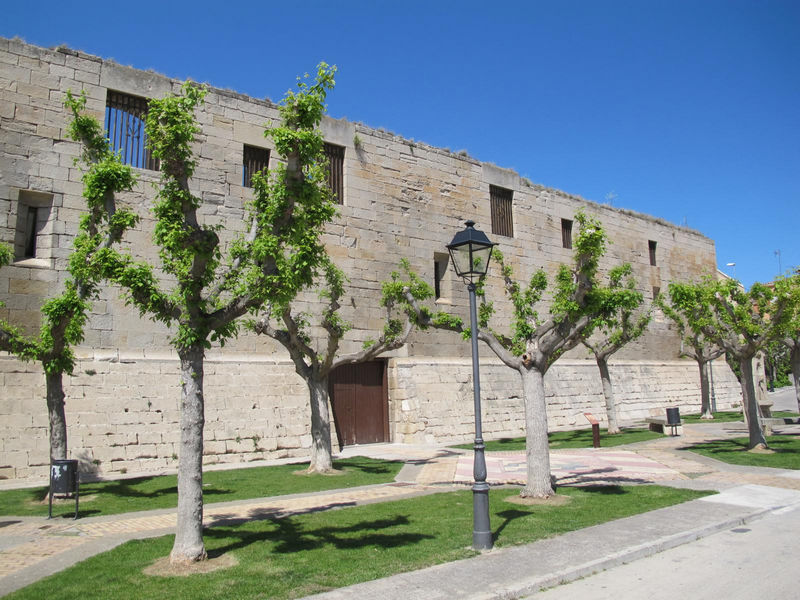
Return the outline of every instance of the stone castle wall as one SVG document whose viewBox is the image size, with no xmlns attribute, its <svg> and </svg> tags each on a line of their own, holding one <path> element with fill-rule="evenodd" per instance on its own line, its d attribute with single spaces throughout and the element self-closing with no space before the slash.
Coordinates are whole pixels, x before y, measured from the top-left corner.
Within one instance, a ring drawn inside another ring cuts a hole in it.
<svg viewBox="0 0 800 600">
<path fill-rule="evenodd" d="M 179 367 L 174 355 L 105 355 L 99 354 L 79 360 L 74 376 L 65 380 L 69 457 L 80 459 L 82 471 L 104 476 L 125 473 L 169 472 L 176 469 L 179 444 Z M 308 456 L 310 442 L 307 388 L 290 363 L 263 356 L 229 358 L 219 354 L 208 358 L 205 365 L 205 464 L 246 463 L 257 460 Z M 390 438 L 393 442 L 439 444 L 471 441 L 475 433 L 470 359 L 426 358 L 391 359 L 388 366 Z M 49 462 L 48 421 L 44 398 L 44 378 L 40 368 L 0 356 L 0 388 L 5 393 L 0 405 L 0 479 L 43 479 Z M 664 415 L 666 406 L 678 406 L 683 414 L 699 413 L 699 378 L 694 361 L 646 362 L 611 362 L 621 424 L 638 422 L 650 415 Z M 591 412 L 602 421 L 606 416 L 597 368 L 593 361 L 564 360 L 555 364 L 545 377 L 550 430 L 588 427 L 583 412 Z M 481 359 L 483 430 L 486 439 L 525 435 L 524 416 L 519 375 L 491 358 Z M 715 392 L 719 411 L 740 405 L 739 385 L 723 361 L 714 364 Z"/>
<path fill-rule="evenodd" d="M 699 233 L 646 216 L 602 205 L 532 183 L 512 171 L 356 123 L 325 118 L 321 128 L 326 141 L 344 147 L 344 199 L 338 215 L 326 228 L 324 239 L 330 254 L 348 276 L 351 296 L 344 304 L 342 317 L 354 323 L 342 351 L 353 351 L 380 334 L 385 314 L 379 303 L 380 285 L 404 257 L 426 281 L 433 283 L 435 262 L 446 258 L 446 245 L 469 217 L 497 243 L 521 280 L 527 280 L 538 267 L 553 275 L 559 264 L 571 261 L 571 251 L 561 246 L 561 219 L 572 219 L 579 208 L 601 220 L 611 240 L 601 271 L 629 261 L 647 300 L 671 281 L 696 279 L 715 270 L 714 242 Z M 62 103 L 66 90 L 86 92 L 89 110 L 102 120 L 108 90 L 152 98 L 179 91 L 180 82 L 67 49 L 44 49 L 16 40 L 0 39 L 0 241 L 19 248 L 25 206 L 41 206 L 47 209 L 35 258 L 21 259 L 0 270 L 0 316 L 32 333 L 39 329 L 41 302 L 62 290 L 67 260 L 83 207 L 81 169 L 73 164 L 80 147 L 66 137 L 68 117 Z M 161 356 L 169 356 L 169 328 L 142 318 L 123 302 L 117 289 L 106 287 L 93 307 L 79 356 L 144 356 L 132 363 L 101 362 L 103 369 L 82 362 L 68 389 L 68 417 L 93 414 L 115 430 L 111 433 L 72 433 L 73 448 L 82 447 L 104 468 L 114 462 L 114 469 L 161 468 L 169 464 L 176 430 L 154 436 L 157 423 L 171 424 L 177 407 L 170 394 L 159 400 L 139 392 L 139 382 L 153 377 Z M 221 228 L 223 245 L 243 230 L 244 206 L 253 191 L 242 186 L 242 155 L 244 143 L 271 149 L 271 141 L 263 137 L 264 124 L 279 119 L 275 104 L 212 87 L 197 117 L 202 130 L 195 145 L 198 166 L 190 187 L 203 201 L 200 218 Z M 247 435 L 227 436 L 239 413 L 215 413 L 218 381 L 255 378 L 258 390 L 271 388 L 254 364 L 273 364 L 288 372 L 285 353 L 266 339 L 244 332 L 221 349 L 213 349 L 220 362 L 209 361 L 208 389 L 207 434 L 210 452 L 220 459 L 250 460 L 252 452 L 300 453 L 309 435 L 304 419 L 282 413 L 303 410 L 305 391 L 295 383 L 271 405 L 255 403 L 263 412 L 263 428 L 249 427 Z M 469 345 L 450 333 L 434 331 L 414 334 L 407 346 L 391 355 L 398 360 L 390 396 L 398 439 L 409 434 L 398 428 L 412 416 L 393 409 L 410 398 L 403 386 L 415 383 L 401 359 L 431 361 L 445 371 L 449 361 L 469 358 Z M 17 415 L 12 419 L 40 427 L 41 382 L 36 380 L 36 368 L 2 357 L 4 384 L 0 404 L 0 415 Z M 679 339 L 658 311 L 645 337 L 620 351 L 618 361 L 644 360 L 657 379 L 672 377 L 669 366 L 677 357 Z M 157 253 L 151 242 L 155 171 L 135 169 L 139 181 L 134 191 L 119 196 L 119 202 L 139 212 L 143 221 L 125 240 L 139 256 L 157 265 Z M 489 186 L 505 187 L 513 193 L 513 238 L 492 233 Z M 467 316 L 467 291 L 448 266 L 437 305 L 459 315 Z M 487 286 L 498 310 L 493 326 L 502 331 L 511 318 L 498 272 L 491 273 Z M 423 438 L 450 439 L 453 427 L 437 424 L 449 409 L 430 407 L 430 414 L 416 413 L 419 424 L 428 419 Z M 14 434 L 7 427 L 3 453 L 42 443 L 36 435 L 13 444 Z M 106 397 L 106 378 L 124 380 L 127 386 Z M 315 292 L 304 294 L 305 310 L 319 312 Z M 579 347 L 564 358 L 580 362 L 587 353 Z M 414 398 L 422 401 L 435 386 L 419 388 Z M 656 266 L 650 263 L 649 242 L 656 242 Z M 655 392 L 642 401 L 657 403 L 663 399 Z M 271 429 L 270 422 L 287 423 L 285 430 Z M 282 379 L 295 381 L 293 371 Z M 105 408 L 91 409 L 99 401 Z"/>
<path fill-rule="evenodd" d="M 396 441 L 411 443 L 447 443 L 470 440 L 474 437 L 474 419 L 471 361 L 462 359 L 433 359 L 395 359 L 391 361 L 390 382 L 391 413 L 390 420 Z M 619 420 L 623 426 L 641 422 L 650 416 L 665 416 L 666 407 L 679 407 L 682 414 L 700 414 L 699 372 L 695 361 L 677 360 L 660 362 L 646 361 L 611 361 L 610 366 Z M 605 425 L 606 413 L 598 369 L 594 360 L 575 360 L 563 359 L 555 363 L 544 377 L 549 430 L 577 429 L 589 427 L 584 412 L 590 412 Z M 481 380 L 482 424 L 485 439 L 520 436 L 525 434 L 523 397 L 519 375 L 496 359 L 481 358 Z M 737 409 L 741 403 L 740 385 L 724 361 L 716 361 L 712 367 L 717 410 Z"/>
<path fill-rule="evenodd" d="M 324 235 L 329 252 L 348 275 L 353 299 L 343 309 L 344 316 L 355 323 L 345 349 L 357 349 L 381 330 L 385 311 L 379 306 L 380 285 L 405 257 L 422 277 L 433 283 L 435 258 L 446 256 L 446 245 L 470 217 L 498 244 L 522 281 L 540 267 L 553 275 L 559 264 L 571 261 L 572 251 L 561 247 L 561 218 L 572 219 L 579 208 L 599 218 L 612 240 L 600 269 L 604 271 L 622 262 L 630 262 L 646 298 L 652 298 L 653 288 L 666 289 L 669 282 L 696 278 L 715 269 L 714 243 L 699 233 L 643 215 L 598 204 L 531 183 L 514 172 L 362 125 L 328 118 L 321 127 L 326 140 L 344 147 L 344 204 Z M 41 257 L 18 261 L 0 272 L 0 296 L 7 305 L 0 313 L 31 331 L 38 331 L 41 301 L 59 291 L 78 220 L 83 208 L 81 170 L 73 164 L 80 147 L 66 138 L 67 115 L 62 103 L 66 89 L 86 91 L 89 110 L 102 120 L 108 89 L 152 98 L 179 91 L 179 82 L 73 51 L 43 49 L 14 40 L 0 40 L 0 116 L 3 133 L 0 143 L 0 241 L 14 245 L 22 218 L 18 211 L 33 193 L 52 195 L 52 205 L 42 241 Z M 264 124 L 279 117 L 274 104 L 212 87 L 197 118 L 202 128 L 196 147 L 198 166 L 190 187 L 204 200 L 200 215 L 207 223 L 222 226 L 223 244 L 243 229 L 244 204 L 253 192 L 242 186 L 242 144 L 255 144 L 269 149 L 272 142 L 263 137 Z M 143 319 L 121 302 L 116 289 L 106 289 L 94 307 L 85 342 L 85 347 L 137 351 L 146 347 L 168 347 L 169 331 L 162 325 Z M 125 239 L 139 255 L 157 264 L 157 255 L 150 238 L 153 224 L 150 214 L 158 172 L 136 168 L 139 183 L 133 192 L 120 195 L 120 203 L 136 209 L 143 222 Z M 669 360 L 677 357 L 677 337 L 659 315 L 644 339 L 622 350 L 621 356 Z M 513 238 L 491 233 L 489 185 L 500 186 L 513 191 Z M 408 355 L 465 356 L 470 350 L 447 333 L 429 332 L 413 337 Z M 449 267 L 442 283 L 440 305 L 462 315 L 467 315 L 467 291 Z M 496 327 L 507 325 L 510 314 L 498 272 L 491 273 L 488 287 L 498 308 Z M 227 352 L 258 353 L 274 350 L 266 341 L 245 333 L 225 347 Z M 657 266 L 650 265 L 648 242 L 657 242 Z M 313 293 L 307 296 L 313 309 Z"/>
</svg>

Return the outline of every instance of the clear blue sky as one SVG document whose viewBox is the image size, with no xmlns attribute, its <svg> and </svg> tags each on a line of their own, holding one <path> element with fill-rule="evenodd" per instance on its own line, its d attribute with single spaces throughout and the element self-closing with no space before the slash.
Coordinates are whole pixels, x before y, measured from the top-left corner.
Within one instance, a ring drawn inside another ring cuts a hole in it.
<svg viewBox="0 0 800 600">
<path fill-rule="evenodd" d="M 718 265 L 748 285 L 755 281 L 769 281 L 781 270 L 800 265 L 800 0 L 564 0 L 517 2 L 419 1 L 169 2 L 119 5 L 92 0 L 76 3 L 46 1 L 5 3 L 0 34 L 48 47 L 62 44 L 139 68 L 152 69 L 177 78 L 190 78 L 251 95 L 279 100 L 300 73 L 311 71 L 320 60 L 338 65 L 337 87 L 329 98 L 329 112 L 441 147 L 468 151 L 473 157 L 515 169 L 535 182 L 593 200 L 639 211 L 692 227 L 716 241 Z"/>
</svg>

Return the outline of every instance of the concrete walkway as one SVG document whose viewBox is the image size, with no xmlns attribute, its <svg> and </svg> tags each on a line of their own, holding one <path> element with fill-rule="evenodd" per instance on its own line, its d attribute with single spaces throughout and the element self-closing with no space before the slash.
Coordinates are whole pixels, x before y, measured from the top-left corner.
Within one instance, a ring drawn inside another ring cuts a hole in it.
<svg viewBox="0 0 800 600">
<path fill-rule="evenodd" d="M 683 437 L 660 439 L 619 448 L 552 451 L 553 470 L 561 485 L 648 483 L 724 491 L 719 495 L 608 523 L 525 546 L 491 551 L 475 558 L 366 583 L 323 594 L 318 598 L 511 598 L 665 549 L 745 522 L 784 507 L 800 503 L 800 472 L 728 465 L 680 450 L 689 442 L 737 435 L 715 424 L 685 425 Z M 172 509 L 76 520 L 0 517 L 0 596 L 131 539 L 158 536 L 173 532 L 177 515 Z M 377 458 L 402 459 L 406 464 L 394 483 L 342 490 L 205 505 L 205 525 L 271 518 L 404 498 L 468 486 L 471 481 L 471 452 L 423 446 L 385 444 L 348 448 L 342 456 L 365 455 Z M 491 453 L 488 458 L 489 480 L 495 483 L 519 482 L 524 475 L 524 453 Z"/>
</svg>

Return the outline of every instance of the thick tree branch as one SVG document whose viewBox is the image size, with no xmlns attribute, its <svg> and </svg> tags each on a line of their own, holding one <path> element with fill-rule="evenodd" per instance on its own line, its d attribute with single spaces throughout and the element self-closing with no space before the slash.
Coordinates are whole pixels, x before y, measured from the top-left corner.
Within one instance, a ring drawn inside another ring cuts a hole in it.
<svg viewBox="0 0 800 600">
<path fill-rule="evenodd" d="M 331 370 L 345 364 L 356 364 L 372 360 L 378 357 L 383 353 L 395 350 L 402 347 L 407 341 L 414 328 L 410 320 L 406 320 L 404 330 L 402 335 L 394 339 L 388 340 L 383 336 L 374 344 L 358 352 L 336 358 L 332 363 Z"/>
<path fill-rule="evenodd" d="M 478 339 L 486 343 L 489 347 L 502 362 L 511 368 L 519 370 L 524 363 L 524 359 L 513 355 L 510 351 L 506 349 L 496 336 L 485 328 L 478 330 Z"/>
<path fill-rule="evenodd" d="M 207 299 L 211 305 L 216 304 L 222 292 L 232 279 L 236 277 L 242 265 L 242 256 L 237 256 L 228 268 L 220 274 L 219 280 L 215 286 L 208 292 Z M 245 245 L 250 245 L 256 238 L 258 231 L 258 221 L 254 216 L 251 220 L 251 225 L 245 240 Z"/>
</svg>

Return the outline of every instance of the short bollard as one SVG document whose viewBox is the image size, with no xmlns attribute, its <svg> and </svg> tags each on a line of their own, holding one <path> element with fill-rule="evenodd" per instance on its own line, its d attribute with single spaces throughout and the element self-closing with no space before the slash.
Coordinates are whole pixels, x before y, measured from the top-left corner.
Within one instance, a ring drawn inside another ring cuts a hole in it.
<svg viewBox="0 0 800 600">
<path fill-rule="evenodd" d="M 593 447 L 596 448 L 600 448 L 600 440 L 599 421 L 590 413 L 584 413 L 584 415 L 590 423 L 592 427 Z"/>
<path fill-rule="evenodd" d="M 78 461 L 73 459 L 59 459 L 51 461 L 50 472 L 49 507 L 48 518 L 52 518 L 52 501 L 54 495 L 59 495 L 67 497 L 74 495 L 75 503 L 75 514 L 74 518 L 78 519 L 79 495 L 79 484 Z"/>
</svg>

